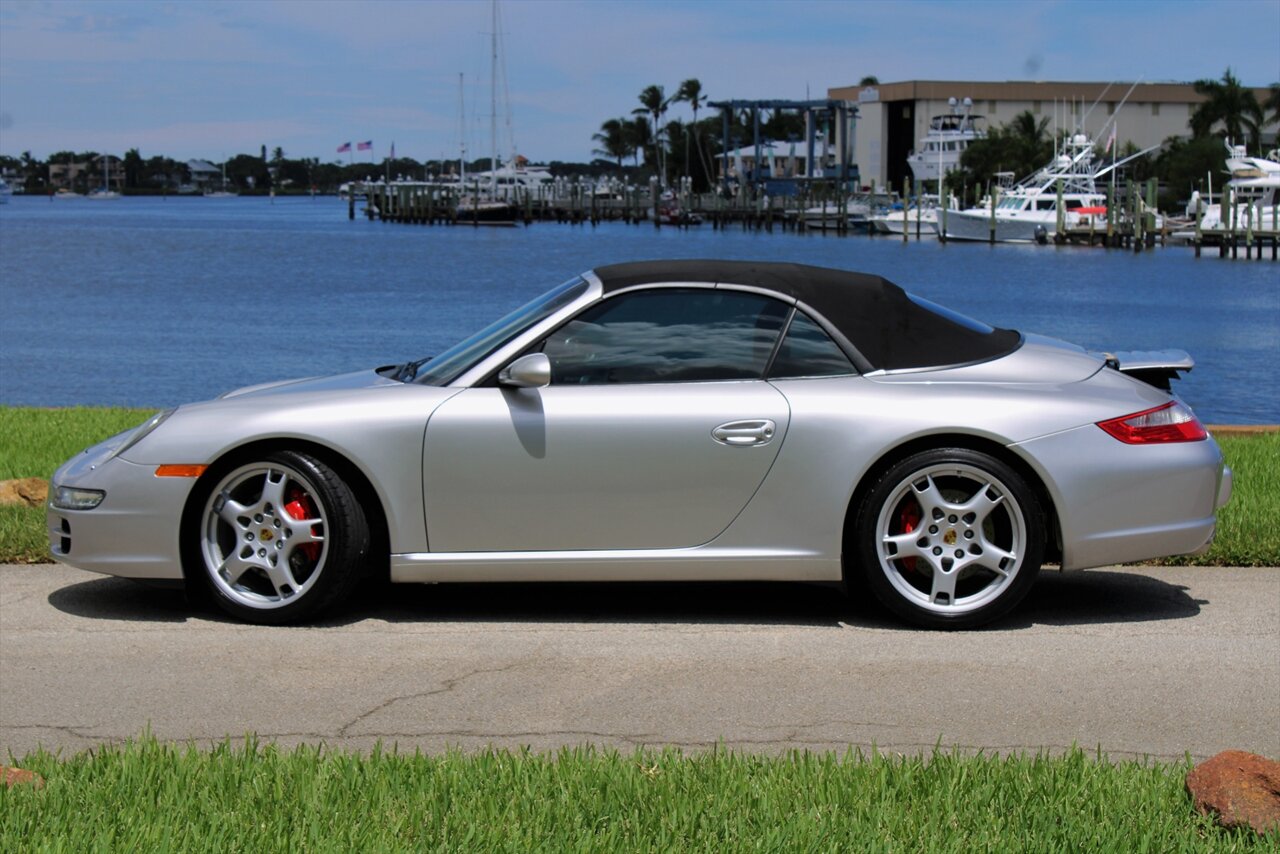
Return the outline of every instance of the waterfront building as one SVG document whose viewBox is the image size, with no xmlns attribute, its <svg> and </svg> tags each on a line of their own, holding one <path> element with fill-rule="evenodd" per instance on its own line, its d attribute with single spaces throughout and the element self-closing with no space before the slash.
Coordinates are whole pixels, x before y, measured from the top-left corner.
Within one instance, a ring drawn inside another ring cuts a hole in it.
<svg viewBox="0 0 1280 854">
<path fill-rule="evenodd" d="M 841 86 L 828 89 L 828 98 L 855 103 L 859 110 L 854 133 L 854 156 L 863 183 L 899 188 L 910 175 L 906 158 L 926 137 L 933 117 L 956 112 L 949 99 L 973 99 L 973 114 L 985 117 L 987 129 L 999 127 L 1025 111 L 1049 120 L 1049 132 L 1060 134 L 1079 128 L 1092 138 L 1111 119 L 1117 116 L 1117 146 L 1131 142 L 1140 149 L 1159 144 L 1171 136 L 1191 136 L 1189 117 L 1203 99 L 1190 84 L 1169 83 L 1029 82 L 928 81 L 914 80 L 866 86 Z M 1269 90 L 1253 89 L 1260 104 L 1265 101 Z"/>
<path fill-rule="evenodd" d="M 187 160 L 186 165 L 190 175 L 190 181 L 196 191 L 214 190 L 219 188 L 219 180 L 222 174 L 219 167 L 204 159 Z"/>
</svg>

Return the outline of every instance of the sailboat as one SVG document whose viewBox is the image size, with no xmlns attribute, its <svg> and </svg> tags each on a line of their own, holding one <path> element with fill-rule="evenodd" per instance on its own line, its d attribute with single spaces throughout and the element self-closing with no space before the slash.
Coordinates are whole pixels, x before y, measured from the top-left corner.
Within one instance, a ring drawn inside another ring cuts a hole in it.
<svg viewBox="0 0 1280 854">
<path fill-rule="evenodd" d="M 482 187 L 477 177 L 470 193 L 466 193 L 465 170 L 461 175 L 460 187 L 465 194 L 460 199 L 456 211 L 457 221 L 465 224 L 514 226 L 519 212 L 518 200 L 501 197 L 498 188 L 499 163 L 497 141 L 497 86 L 498 64 L 498 29 L 499 25 L 497 0 L 493 0 L 492 7 L 491 58 L 491 99 L 490 128 L 491 158 L 487 184 Z M 465 141 L 462 149 L 463 171 L 465 168 Z"/>
<path fill-rule="evenodd" d="M 222 164 L 222 176 L 221 189 L 217 190 L 207 190 L 202 194 L 206 198 L 230 198 L 237 197 L 238 193 L 227 190 L 226 165 L 224 160 Z"/>
<path fill-rule="evenodd" d="M 103 186 L 89 193 L 86 198 L 92 200 L 115 200 L 121 197 L 119 192 L 110 189 L 110 155 L 102 154 L 103 168 Z"/>
</svg>

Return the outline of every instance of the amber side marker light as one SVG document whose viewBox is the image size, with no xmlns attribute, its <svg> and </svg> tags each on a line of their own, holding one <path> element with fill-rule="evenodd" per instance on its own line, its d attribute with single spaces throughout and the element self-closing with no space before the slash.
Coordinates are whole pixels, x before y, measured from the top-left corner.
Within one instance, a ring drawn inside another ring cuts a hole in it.
<svg viewBox="0 0 1280 854">
<path fill-rule="evenodd" d="M 177 477 L 196 478 L 203 474 L 207 469 L 208 465 L 192 464 L 167 464 L 158 466 L 155 472 L 155 477 Z"/>
<path fill-rule="evenodd" d="M 1199 441 L 1207 438 L 1207 432 L 1191 410 L 1183 404 L 1175 401 L 1158 407 L 1096 423 L 1100 428 L 1120 441 L 1129 444 L 1149 444 Z"/>
</svg>

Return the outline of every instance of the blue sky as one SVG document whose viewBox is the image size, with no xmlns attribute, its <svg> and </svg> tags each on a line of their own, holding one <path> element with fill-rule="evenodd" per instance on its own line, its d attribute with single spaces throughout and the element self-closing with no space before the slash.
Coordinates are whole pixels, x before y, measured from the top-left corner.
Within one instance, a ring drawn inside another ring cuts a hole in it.
<svg viewBox="0 0 1280 854">
<path fill-rule="evenodd" d="M 0 0 L 0 153 L 102 150 L 212 159 L 279 146 L 289 155 L 339 159 L 334 149 L 344 141 L 373 140 L 378 159 L 394 140 L 398 154 L 421 159 L 456 156 L 459 137 L 459 71 L 465 75 L 469 153 L 488 153 L 490 3 L 485 0 L 446 2 L 311 0 L 124 2 L 109 0 Z M 507 0 L 502 5 L 503 51 L 513 133 L 518 151 L 536 160 L 586 160 L 602 120 L 631 112 L 643 87 L 660 83 L 670 95 L 684 78 L 698 77 L 711 98 L 804 98 L 873 74 L 881 79 L 1183 81 L 1220 76 L 1228 65 L 1245 84 L 1263 86 L 1280 79 L 1280 0 L 1122 2 L 1017 0 L 958 2 L 837 2 L 724 0 Z M 677 105 L 670 116 L 687 117 L 687 108 Z"/>
</svg>

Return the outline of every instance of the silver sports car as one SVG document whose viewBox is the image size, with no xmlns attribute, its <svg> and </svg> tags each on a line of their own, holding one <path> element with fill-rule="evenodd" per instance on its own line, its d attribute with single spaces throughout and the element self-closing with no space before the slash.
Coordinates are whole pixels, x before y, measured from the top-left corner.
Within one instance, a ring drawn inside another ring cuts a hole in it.
<svg viewBox="0 0 1280 854">
<path fill-rule="evenodd" d="M 171 410 L 77 455 L 54 474 L 47 514 L 55 558 L 80 568 L 133 578 L 184 582 L 244 621 L 281 623 L 309 618 L 343 602 L 365 578 L 389 572 L 392 582 L 640 580 L 845 580 L 909 622 L 930 627 L 972 627 L 1004 615 L 1024 597 L 1044 562 L 1074 569 L 1205 550 L 1233 483 L 1218 448 L 1189 408 L 1169 392 L 1169 380 L 1193 364 L 1181 351 L 1097 354 L 1054 339 L 987 326 L 905 292 L 878 276 L 787 264 L 675 260 L 606 266 L 575 277 L 435 357 L 350 374 L 258 385 Z"/>
</svg>

